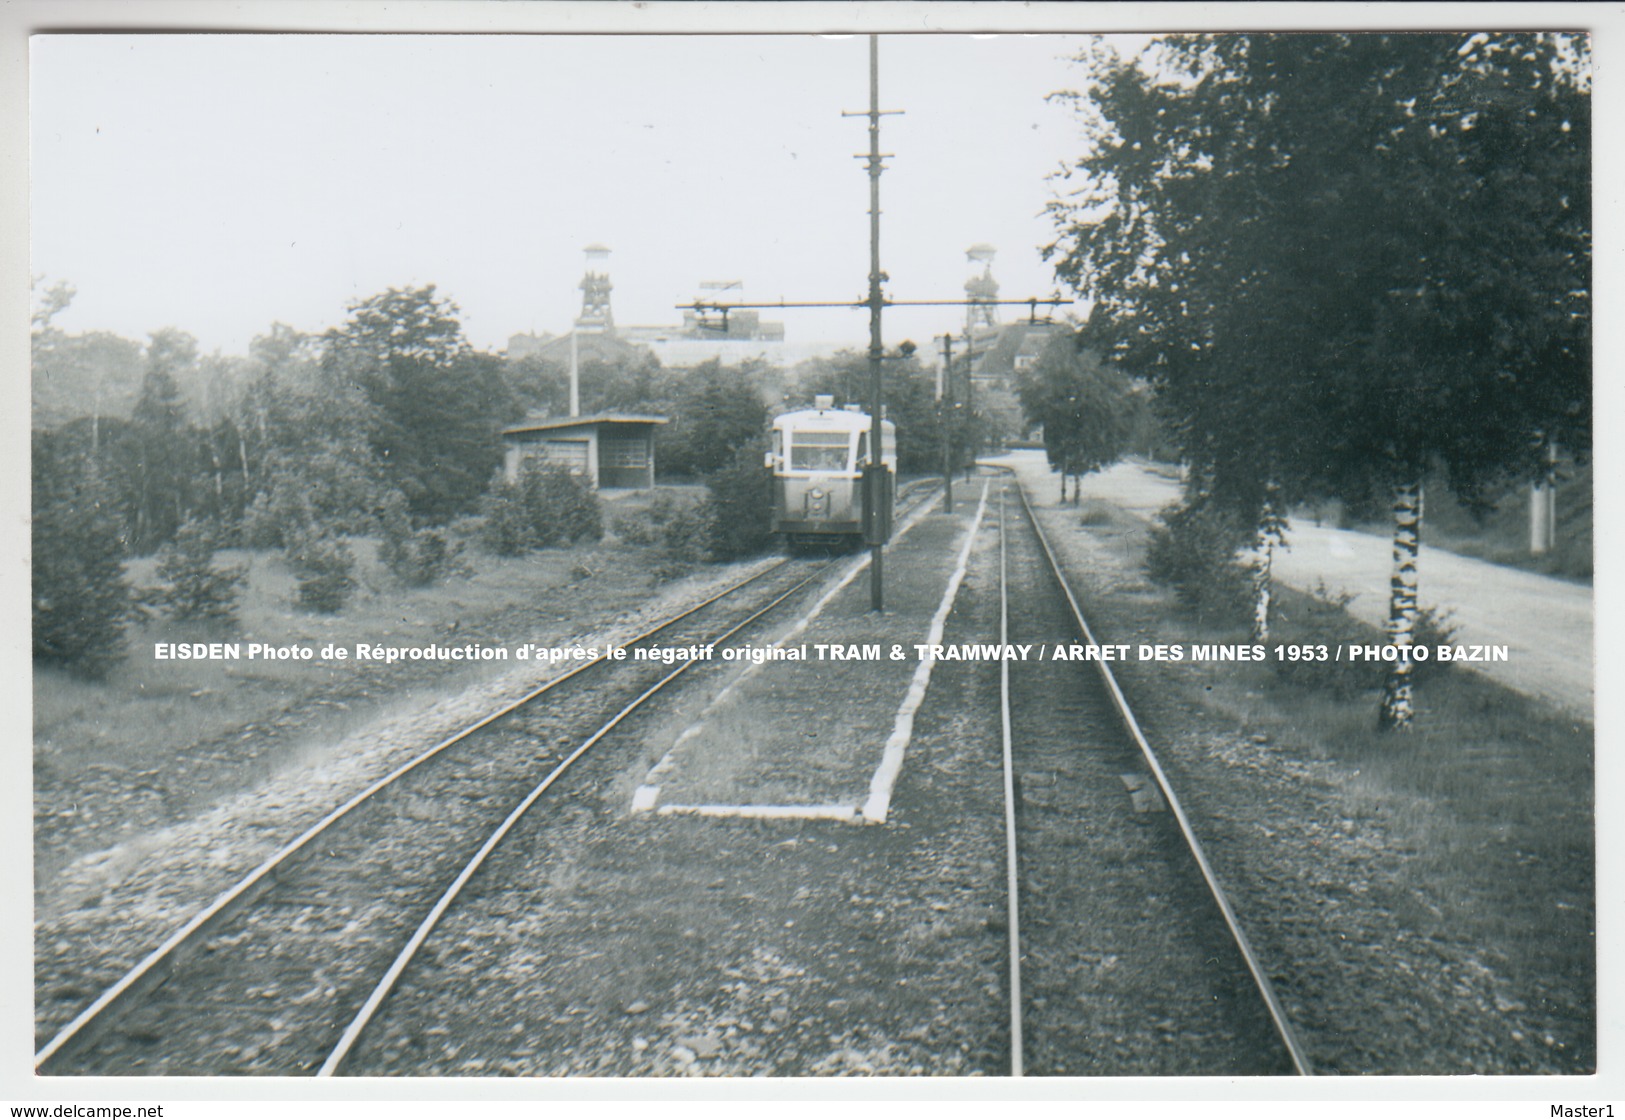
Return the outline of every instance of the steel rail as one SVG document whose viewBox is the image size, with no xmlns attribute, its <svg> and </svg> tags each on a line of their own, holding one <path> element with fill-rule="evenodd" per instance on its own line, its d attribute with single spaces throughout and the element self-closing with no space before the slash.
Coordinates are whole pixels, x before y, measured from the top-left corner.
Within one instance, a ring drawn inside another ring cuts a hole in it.
<svg viewBox="0 0 1625 1120">
<path fill-rule="evenodd" d="M 316 1076 L 327 1077 L 336 1075 L 412 960 L 466 885 L 529 809 L 574 763 L 632 713 L 698 662 L 690 659 L 666 675 L 623 708 L 560 762 L 511 812 L 474 855 L 433 906 L 349 1024 Z M 817 570 L 712 640 L 712 644 L 726 640 L 782 603 L 820 575 Z"/>
<path fill-rule="evenodd" d="M 1011 1045 L 1011 1077 L 1023 1077 L 1023 1037 L 1021 1003 L 1021 942 L 1019 918 L 1018 862 L 1013 761 L 1013 744 L 1009 658 L 1000 657 L 1002 753 L 1006 840 L 1007 890 L 1007 919 L 1009 950 Z M 1000 646 L 1006 648 L 1009 642 L 1006 530 L 1006 486 L 1001 484 L 999 554 L 1000 576 Z"/>
<path fill-rule="evenodd" d="M 1106 662 L 1097 660 L 1096 665 L 1122 721 L 1141 752 L 1167 804 L 1238 949 L 1269 1014 L 1278 1036 L 1284 1044 L 1296 1073 L 1310 1076 L 1314 1071 L 1300 1044 L 1262 964 L 1252 947 L 1196 834 L 1154 751 L 1142 731 L 1114 675 Z M 1052 572 L 1069 605 L 1075 624 L 1088 645 L 1097 645 L 1069 584 L 1025 493 L 1017 483 L 1027 517 L 1033 527 Z"/>
<path fill-rule="evenodd" d="M 550 680 L 440 742 L 378 780 L 336 808 L 268 858 L 221 894 L 121 977 L 64 1027 L 34 1056 L 35 1072 L 46 1073 L 48 1064 L 91 1042 L 100 1026 L 117 1017 L 128 1005 L 169 977 L 183 949 L 217 928 L 273 886 L 277 875 L 333 825 L 386 788 L 431 759 L 490 724 L 506 716 L 581 673 L 610 662 L 601 657 L 584 663 Z M 790 564 L 786 558 L 742 580 L 623 642 L 624 647 L 647 639 Z"/>
</svg>

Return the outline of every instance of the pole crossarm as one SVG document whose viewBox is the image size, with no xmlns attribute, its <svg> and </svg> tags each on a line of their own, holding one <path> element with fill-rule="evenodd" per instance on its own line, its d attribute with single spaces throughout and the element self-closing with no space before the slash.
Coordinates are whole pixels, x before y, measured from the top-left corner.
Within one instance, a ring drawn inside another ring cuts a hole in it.
<svg viewBox="0 0 1625 1120">
<path fill-rule="evenodd" d="M 702 301 L 676 305 L 676 309 L 692 311 L 698 314 L 713 313 L 726 314 L 735 309 L 790 309 L 825 308 L 868 309 L 872 303 L 867 297 L 859 300 L 837 301 L 794 301 L 722 303 Z M 894 300 L 883 298 L 880 305 L 888 307 L 1000 305 L 1013 305 L 1033 307 L 1071 305 L 1075 300 L 1056 297 L 997 300 Z"/>
</svg>

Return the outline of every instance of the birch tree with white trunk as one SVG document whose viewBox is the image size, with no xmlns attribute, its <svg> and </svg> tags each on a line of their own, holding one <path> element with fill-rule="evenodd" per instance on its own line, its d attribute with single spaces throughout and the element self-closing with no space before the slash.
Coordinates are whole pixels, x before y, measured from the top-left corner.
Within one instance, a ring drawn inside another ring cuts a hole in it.
<svg viewBox="0 0 1625 1120">
<path fill-rule="evenodd" d="M 1052 211 L 1059 237 L 1049 249 L 1059 277 L 1096 302 L 1093 326 L 1118 362 L 1155 382 L 1159 402 L 1208 498 L 1260 524 L 1303 498 L 1325 496 L 1366 502 L 1386 496 L 1395 518 L 1388 640 L 1407 648 L 1415 637 L 1422 479 L 1436 473 L 1469 502 L 1506 478 L 1539 478 L 1548 442 L 1583 457 L 1590 443 L 1590 48 L 1584 36 L 1531 33 L 1170 35 L 1128 61 L 1099 45 L 1080 58 L 1087 84 L 1071 97 L 1085 126 L 1086 153 L 1061 178 Z M 1383 692 L 1380 725 L 1405 729 L 1415 716 L 1409 660 L 1399 658 Z M 1267 633 L 1270 549 L 1260 548 L 1255 624 Z"/>
</svg>

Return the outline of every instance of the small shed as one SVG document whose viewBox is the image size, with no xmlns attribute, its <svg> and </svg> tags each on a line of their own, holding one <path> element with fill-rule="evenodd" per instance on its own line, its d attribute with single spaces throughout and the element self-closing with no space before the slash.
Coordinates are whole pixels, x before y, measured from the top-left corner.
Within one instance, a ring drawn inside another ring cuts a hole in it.
<svg viewBox="0 0 1625 1120">
<path fill-rule="evenodd" d="M 668 423 L 665 416 L 605 413 L 593 415 L 529 421 L 503 429 L 502 435 L 506 445 L 505 476 L 510 482 L 517 480 L 522 464 L 530 459 L 563 466 L 572 473 L 586 477 L 595 488 L 652 488 L 654 484 L 653 432 L 656 425 Z"/>
</svg>

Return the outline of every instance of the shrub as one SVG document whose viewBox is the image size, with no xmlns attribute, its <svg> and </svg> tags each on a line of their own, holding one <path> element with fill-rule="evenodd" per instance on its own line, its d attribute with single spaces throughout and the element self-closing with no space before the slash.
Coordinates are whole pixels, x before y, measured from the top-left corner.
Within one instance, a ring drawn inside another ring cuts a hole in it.
<svg viewBox="0 0 1625 1120">
<path fill-rule="evenodd" d="M 218 567 L 214 564 L 216 534 L 212 527 L 195 520 L 189 520 L 180 526 L 173 541 L 163 545 L 158 554 L 157 575 L 166 585 L 145 597 L 178 621 L 231 622 L 235 620 L 238 590 L 247 577 L 244 566 Z"/>
<path fill-rule="evenodd" d="M 715 512 L 712 500 L 706 497 L 697 502 L 686 505 L 676 511 L 660 528 L 660 540 L 666 558 L 680 566 L 701 562 L 710 558 L 715 530 Z"/>
<path fill-rule="evenodd" d="M 762 464 L 762 450 L 752 444 L 737 454 L 730 465 L 706 477 L 710 523 L 709 553 L 714 560 L 725 561 L 756 555 L 770 548 L 775 543 L 771 531 L 772 477 Z"/>
<path fill-rule="evenodd" d="M 1430 607 L 1418 607 L 1413 630 L 1413 642 L 1417 645 L 1427 645 L 1431 656 L 1437 645 L 1450 644 L 1458 629 L 1450 622 L 1451 612 Z M 1430 656 L 1427 660 L 1414 662 L 1412 673 L 1413 683 L 1435 678 L 1453 671 L 1454 662 L 1441 662 Z"/>
<path fill-rule="evenodd" d="M 408 587 L 423 587 L 453 576 L 468 574 L 469 569 L 462 559 L 463 546 L 460 541 L 450 540 L 441 531 L 429 529 L 413 529 L 404 498 L 393 494 L 379 517 L 381 540 L 378 558 L 394 576 Z"/>
<path fill-rule="evenodd" d="M 1382 663 L 1332 657 L 1325 661 L 1303 660 L 1296 661 L 1277 656 L 1276 647 L 1280 645 L 1324 645 L 1330 653 L 1346 643 L 1361 629 L 1345 610 L 1355 596 L 1346 593 L 1332 594 L 1321 584 L 1312 593 L 1286 609 L 1277 608 L 1275 630 L 1278 640 L 1270 644 L 1269 666 L 1279 679 L 1306 689 L 1328 692 L 1342 699 L 1349 699 L 1382 684 Z"/>
<path fill-rule="evenodd" d="M 565 546 L 581 540 L 597 541 L 603 536 L 603 517 L 599 497 L 584 480 L 561 467 L 526 462 L 516 483 L 501 479 L 493 483 L 480 504 L 484 522 L 481 532 L 482 545 L 497 555 L 515 555 L 541 548 Z"/>
<path fill-rule="evenodd" d="M 488 551 L 499 556 L 513 556 L 522 554 L 535 546 L 534 535 L 530 529 L 520 486 L 500 479 L 493 484 L 481 499 L 480 510 L 482 521 L 479 532 L 480 543 Z"/>
<path fill-rule="evenodd" d="M 670 557 L 666 557 L 656 562 L 650 570 L 656 582 L 666 582 L 682 578 L 690 574 L 693 568 L 693 563 Z"/>
<path fill-rule="evenodd" d="M 297 538 L 316 533 L 365 534 L 375 529 L 375 511 L 403 498 L 379 478 L 376 464 L 354 460 L 352 451 L 327 440 L 295 457 L 288 453 L 272 454 L 266 463 L 266 477 L 253 501 L 244 511 L 241 530 L 243 543 L 256 548 L 285 548 Z"/>
<path fill-rule="evenodd" d="M 1348 594 L 1332 594 L 1320 583 L 1312 594 L 1301 599 L 1302 604 L 1279 616 L 1278 640 L 1270 649 L 1270 667 L 1278 678 L 1308 689 L 1328 692 L 1345 700 L 1381 686 L 1391 663 L 1334 657 L 1324 661 L 1295 661 L 1277 657 L 1274 645 L 1325 645 L 1329 651 L 1357 640 L 1365 645 L 1387 640 L 1369 634 L 1368 630 L 1349 616 L 1346 608 L 1355 596 Z M 1448 643 L 1455 632 L 1447 613 L 1431 608 L 1419 608 L 1413 633 L 1414 645 L 1430 647 Z M 1415 685 L 1450 671 L 1453 663 L 1437 661 L 1430 657 L 1412 661 L 1411 680 Z"/>
<path fill-rule="evenodd" d="M 339 613 L 356 583 L 353 576 L 355 562 L 351 549 L 342 541 L 324 534 L 311 534 L 298 537 L 288 547 L 286 555 L 298 579 L 296 596 L 298 605 L 303 609 L 318 613 Z"/>
<path fill-rule="evenodd" d="M 736 455 L 732 465 L 706 476 L 707 493 L 699 502 L 681 503 L 663 494 L 651 506 L 641 526 L 629 519 L 617 520 L 617 532 L 625 540 L 660 544 L 665 561 L 654 569 L 658 578 L 673 578 L 686 573 L 690 565 L 706 561 L 728 561 L 758 554 L 774 544 L 770 523 L 772 490 L 770 474 L 762 467 L 760 448 L 747 448 Z"/>
<path fill-rule="evenodd" d="M 309 505 L 294 487 L 283 485 L 274 485 L 268 489 L 260 491 L 244 511 L 240 531 L 242 541 L 247 547 L 262 549 L 285 547 L 296 537 L 310 528 L 313 518 Z"/>
<path fill-rule="evenodd" d="M 680 496 L 670 491 L 658 491 L 645 508 L 614 518 L 612 528 L 616 536 L 622 543 L 639 547 L 665 546 L 668 528 L 673 521 L 690 515 L 695 504 L 706 499 Z"/>
<path fill-rule="evenodd" d="M 111 490 L 98 479 L 93 467 L 58 452 L 47 436 L 36 433 L 33 461 L 31 594 L 33 655 L 42 661 L 56 663 L 85 675 L 100 676 L 123 655 L 123 627 L 130 611 L 130 592 L 123 573 L 122 521 L 113 508 Z"/>
<path fill-rule="evenodd" d="M 601 503 L 596 493 L 584 479 L 561 468 L 554 468 L 538 472 L 526 479 L 526 501 L 535 523 L 552 527 L 552 537 L 543 544 L 569 545 L 578 541 L 597 541 L 602 539 L 604 529 Z"/>
<path fill-rule="evenodd" d="M 657 542 L 661 525 L 648 513 L 624 516 L 612 518 L 611 529 L 617 539 L 623 544 L 638 547 L 646 547 Z"/>
<path fill-rule="evenodd" d="M 1204 622 L 1228 624 L 1250 618 L 1252 607 L 1250 570 L 1236 559 L 1237 552 L 1248 543 L 1250 532 L 1236 519 L 1201 503 L 1184 503 L 1160 516 L 1164 525 L 1153 529 L 1145 560 L 1148 577 L 1173 589 L 1179 601 Z"/>
</svg>

